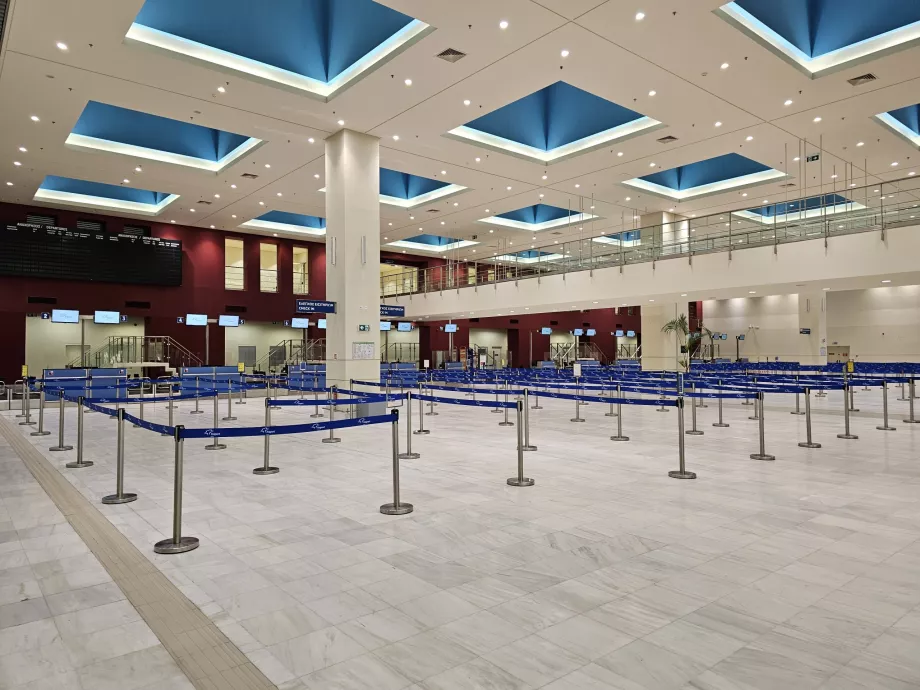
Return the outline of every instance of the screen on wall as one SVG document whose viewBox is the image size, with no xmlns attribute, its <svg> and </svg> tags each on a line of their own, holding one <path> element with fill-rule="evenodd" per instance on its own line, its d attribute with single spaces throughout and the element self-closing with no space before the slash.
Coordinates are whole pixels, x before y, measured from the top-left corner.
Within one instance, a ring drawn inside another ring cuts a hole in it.
<svg viewBox="0 0 920 690">
<path fill-rule="evenodd" d="M 617 329 L 613 335 L 614 335 L 617 337 L 624 337 L 625 332 L 623 330 Z"/>
<path fill-rule="evenodd" d="M 634 337 L 636 336 L 636 332 L 632 330 L 628 330 L 626 333 L 626 337 Z"/>
<path fill-rule="evenodd" d="M 390 331 L 392 327 L 392 323 L 388 321 L 381 321 L 380 324 L 380 331 Z"/>
<path fill-rule="evenodd" d="M 542 327 L 540 331 L 542 335 L 551 335 L 552 333 L 552 328 L 548 327 Z"/>
<path fill-rule="evenodd" d="M 444 327 L 444 332 L 449 333 L 456 333 L 458 328 L 457 324 L 446 324 Z"/>
<path fill-rule="evenodd" d="M 224 327 L 238 327 L 240 324 L 240 317 L 235 315 L 220 315 L 218 321 L 218 325 Z"/>
<path fill-rule="evenodd" d="M 586 334 L 588 336 L 595 336 L 596 334 L 596 329 L 587 329 Z"/>
<path fill-rule="evenodd" d="M 185 324 L 189 326 L 207 326 L 207 320 L 208 318 L 206 314 L 186 314 Z"/>
<path fill-rule="evenodd" d="M 324 331 L 327 327 L 327 319 L 318 319 L 317 323 L 317 327 L 320 329 L 324 329 Z"/>
<path fill-rule="evenodd" d="M 79 323 L 79 310 L 64 310 L 54 309 L 51 313 L 51 321 L 57 323 Z"/>
<path fill-rule="evenodd" d="M 304 329 L 308 328 L 310 325 L 309 319 L 305 318 L 292 318 L 290 323 L 293 328 Z"/>
<path fill-rule="evenodd" d="M 120 312 L 114 311 L 100 311 L 98 310 L 94 312 L 94 323 L 99 324 L 117 324 L 121 322 L 121 317 Z"/>
<path fill-rule="evenodd" d="M 583 329 L 574 329 L 571 333 L 575 336 L 582 336 L 585 334 L 584 333 Z"/>
<path fill-rule="evenodd" d="M 722 333 L 720 339 L 723 340 L 727 340 L 727 333 Z"/>
<path fill-rule="evenodd" d="M 398 322 L 397 330 L 401 332 L 409 332 L 412 330 L 412 326 L 411 322 Z"/>
</svg>

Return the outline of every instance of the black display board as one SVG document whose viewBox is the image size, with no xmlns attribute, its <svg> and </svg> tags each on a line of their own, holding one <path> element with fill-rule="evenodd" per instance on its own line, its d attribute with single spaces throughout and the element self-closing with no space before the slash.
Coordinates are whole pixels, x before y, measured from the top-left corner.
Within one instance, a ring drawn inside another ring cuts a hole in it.
<svg viewBox="0 0 920 690">
<path fill-rule="evenodd" d="M 15 225 L 7 225 L 0 236 L 0 275 L 65 280 L 146 285 L 180 286 L 182 282 L 182 242 L 149 237 L 84 232 L 30 223 L 19 223 Z"/>
</svg>

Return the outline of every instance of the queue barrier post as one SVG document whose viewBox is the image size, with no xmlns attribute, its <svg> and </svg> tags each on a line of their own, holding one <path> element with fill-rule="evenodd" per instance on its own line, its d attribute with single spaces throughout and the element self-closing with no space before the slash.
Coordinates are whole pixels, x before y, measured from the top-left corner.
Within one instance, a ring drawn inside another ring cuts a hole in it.
<svg viewBox="0 0 920 690">
<path fill-rule="evenodd" d="M 269 475 L 278 473 L 280 471 L 278 467 L 274 467 L 270 465 L 270 435 L 268 432 L 271 426 L 271 408 L 266 397 L 264 426 L 265 428 L 264 439 L 263 462 L 263 466 L 253 469 L 253 474 L 258 475 Z"/>
<path fill-rule="evenodd" d="M 64 441 L 65 427 L 65 401 L 63 389 L 58 389 L 59 401 L 58 435 L 58 445 L 48 449 L 51 451 L 68 451 L 73 449 L 73 446 L 65 445 Z"/>
<path fill-rule="evenodd" d="M 543 409 L 539 402 L 539 389 L 535 387 L 535 394 L 534 392 L 535 402 L 531 409 L 536 410 Z M 474 400 L 475 398 L 475 392 L 474 394 Z"/>
<path fill-rule="evenodd" d="M 412 451 L 411 439 L 412 437 L 412 391 L 407 391 L 406 396 L 406 452 L 399 454 L 399 458 L 404 459 L 416 459 L 420 457 L 420 454 Z"/>
<path fill-rule="evenodd" d="M 722 380 L 718 380 L 718 385 L 719 394 L 718 403 L 718 421 L 712 424 L 713 427 L 726 428 L 731 426 L 723 421 L 723 400 L 722 396 L 723 392 L 723 387 Z"/>
<path fill-rule="evenodd" d="M 920 423 L 920 420 L 915 419 L 915 408 L 914 404 L 915 394 L 915 380 L 912 376 L 909 380 L 908 398 L 909 402 L 909 417 L 902 422 L 912 424 Z"/>
<path fill-rule="evenodd" d="M 309 416 L 312 418 L 321 418 L 325 416 L 320 410 L 319 405 L 319 393 L 318 386 L 316 380 L 316 376 L 314 376 L 314 409 L 315 407 L 314 413 Z"/>
<path fill-rule="evenodd" d="M 199 544 L 198 538 L 186 536 L 182 536 L 182 502 L 183 480 L 183 451 L 184 441 L 182 434 L 184 427 L 180 425 L 175 427 L 174 470 L 173 533 L 171 538 L 159 541 L 154 546 L 155 553 L 162 554 L 175 554 L 184 553 L 198 548 Z"/>
<path fill-rule="evenodd" d="M 584 423 L 586 420 L 580 416 L 580 408 L 581 406 L 579 389 L 576 383 L 575 394 L 575 404 L 576 416 L 570 419 L 570 422 L 577 423 Z"/>
<path fill-rule="evenodd" d="M 848 397 L 848 393 L 852 390 L 851 384 L 845 381 L 843 385 L 844 417 L 844 432 L 841 434 L 837 434 L 837 438 L 848 440 L 853 440 L 858 439 L 857 435 L 851 433 L 850 428 L 850 419 L 851 403 L 847 401 L 852 399 Z"/>
<path fill-rule="evenodd" d="M 619 411 L 615 411 L 613 401 L 609 405 L 609 409 L 605 416 L 609 417 L 613 417 L 617 416 L 618 412 Z M 609 394 L 613 392 L 612 380 L 608 389 L 607 390 Z M 619 389 L 619 385 L 617 388 Z"/>
<path fill-rule="evenodd" d="M 744 406 L 746 406 L 755 405 L 755 409 L 756 411 L 756 402 L 753 402 L 749 399 L 744 399 L 742 403 L 740 403 Z M 756 384 L 756 377 L 752 377 L 752 384 Z"/>
<path fill-rule="evenodd" d="M 139 399 L 138 418 L 143 421 L 144 418 L 144 384 L 142 379 L 140 385 Z M 138 423 L 133 424 L 134 428 L 140 428 Z"/>
<path fill-rule="evenodd" d="M 764 392 L 762 391 L 757 391 L 758 396 L 754 402 L 754 414 L 748 417 L 750 420 L 759 421 L 763 411 L 763 406 L 761 403 L 761 399 L 760 395 Z M 753 377 L 753 382 L 756 387 L 756 377 Z"/>
<path fill-rule="evenodd" d="M 412 433 L 415 435 L 427 435 L 431 431 L 424 428 L 424 413 L 423 400 L 421 396 L 423 393 L 423 386 L 420 381 L 418 385 L 419 389 L 419 401 L 418 405 L 419 419 L 419 428 Z M 409 403 L 411 403 L 410 399 Z"/>
<path fill-rule="evenodd" d="M 116 493 L 102 498 L 101 502 L 108 505 L 115 504 L 121 504 L 135 501 L 137 498 L 137 493 L 124 493 L 124 408 L 119 408 L 115 416 L 117 423 L 117 444 L 116 467 Z"/>
<path fill-rule="evenodd" d="M 757 394 L 755 412 L 759 413 L 757 417 L 759 421 L 758 429 L 759 443 L 759 452 L 751 454 L 749 458 L 764 461 L 775 461 L 775 456 L 766 453 L 765 448 L 765 434 L 764 411 L 764 391 L 758 391 Z"/>
<path fill-rule="evenodd" d="M 429 409 L 427 413 L 425 413 L 425 416 L 438 416 L 439 412 L 438 414 L 434 409 L 435 404 L 434 400 L 429 400 Z M 430 384 L 430 379 L 429 381 Z M 429 377 L 430 378 L 430 374 Z"/>
<path fill-rule="evenodd" d="M 233 421 L 237 419 L 233 414 L 232 405 L 233 401 L 232 396 L 231 384 L 228 378 L 227 405 L 227 416 L 223 417 L 223 421 Z M 219 397 L 219 395 L 215 389 L 215 396 Z"/>
<path fill-rule="evenodd" d="M 214 391 L 213 406 L 213 429 L 218 429 L 219 427 L 218 396 L 216 390 Z M 212 444 L 204 446 L 206 450 L 216 450 L 225 449 L 227 445 L 219 442 L 219 434 L 214 434 Z"/>
<path fill-rule="evenodd" d="M 697 429 L 697 399 L 695 395 L 696 391 L 696 384 L 691 382 L 691 391 L 694 395 L 691 398 L 691 429 L 686 431 L 686 435 L 704 435 L 703 431 Z"/>
<path fill-rule="evenodd" d="M 392 422 L 391 425 L 392 447 L 393 496 L 393 502 L 384 504 L 380 506 L 380 513 L 387 515 L 404 515 L 413 512 L 414 508 L 412 504 L 401 502 L 400 498 L 399 453 L 399 435 L 398 425 L 399 413 L 397 409 L 391 411 Z"/>
<path fill-rule="evenodd" d="M 795 415 L 801 415 L 806 414 L 800 410 L 800 392 L 798 389 L 795 394 L 795 410 L 789 413 Z M 796 376 L 796 386 L 800 385 L 799 384 L 799 378 L 800 377 Z"/>
<path fill-rule="evenodd" d="M 680 394 L 676 399 L 676 404 L 678 411 L 678 436 L 679 470 L 675 471 L 669 471 L 668 476 L 672 478 L 683 479 L 697 479 L 696 473 L 687 471 L 685 464 L 685 435 L 684 408 L 684 397 Z"/>
<path fill-rule="evenodd" d="M 77 405 L 77 432 L 76 461 L 68 463 L 64 467 L 71 468 L 83 468 L 93 466 L 94 463 L 90 461 L 84 461 L 83 456 L 84 416 L 84 397 L 79 395 Z"/>
<path fill-rule="evenodd" d="M 203 412 L 200 408 L 199 404 L 200 376 L 195 375 L 195 382 L 196 383 L 195 390 L 195 409 L 189 413 L 191 414 L 203 414 Z M 156 395 L 156 389 L 154 388 L 153 394 Z"/>
<path fill-rule="evenodd" d="M 630 441 L 629 437 L 624 435 L 622 426 L 623 418 L 621 404 L 618 400 L 616 404 L 617 432 L 615 436 L 611 436 L 609 440 L 616 441 Z M 622 397 L 621 385 L 617 383 L 616 390 L 616 394 L 618 399 Z"/>
<path fill-rule="evenodd" d="M 524 476 L 524 456 L 523 419 L 523 405 L 522 401 L 517 401 L 516 406 L 518 427 L 517 432 L 517 476 L 506 479 L 506 483 L 511 486 L 521 487 L 534 486 L 534 480 Z"/>
<path fill-rule="evenodd" d="M 509 402 L 509 385 L 506 380 L 504 385 L 505 391 L 504 400 L 505 404 L 504 411 L 504 417 L 503 421 L 499 423 L 499 426 L 512 426 L 515 424 L 509 420 L 507 403 Z"/>
<path fill-rule="evenodd" d="M 811 401 L 811 389 L 805 386 L 804 391 L 805 400 L 806 434 L 806 441 L 798 443 L 798 447 L 809 448 L 821 448 L 821 444 L 812 441 L 812 435 Z"/>
<path fill-rule="evenodd" d="M 239 391 L 237 405 L 243 405 L 247 403 L 244 399 L 245 387 L 245 374 L 240 372 Z M 303 380 L 301 376 L 301 400 L 303 397 Z"/>
<path fill-rule="evenodd" d="M 889 425 L 888 404 L 888 381 L 883 379 L 882 384 L 883 417 L 883 424 L 876 427 L 877 430 L 890 431 L 896 430 L 896 428 Z"/>
<path fill-rule="evenodd" d="M 23 414 L 25 418 L 19 425 L 33 425 L 36 423 L 31 420 L 31 402 L 30 387 L 27 379 L 23 381 L 22 391 L 23 401 Z"/>
<path fill-rule="evenodd" d="M 40 436 L 49 435 L 50 431 L 44 430 L 44 419 L 45 393 L 44 384 L 42 384 L 39 397 L 39 406 L 38 427 L 36 431 L 31 432 L 31 436 Z"/>
<path fill-rule="evenodd" d="M 337 388 L 334 384 L 330 389 L 329 421 L 333 423 L 335 416 L 336 405 L 337 397 Z M 321 442 L 329 444 L 341 442 L 341 438 L 336 437 L 334 428 L 330 428 L 328 437 L 322 439 Z"/>
<path fill-rule="evenodd" d="M 849 397 L 849 410 L 852 412 L 856 412 L 860 411 L 855 407 L 855 402 L 854 398 L 856 386 L 853 385 L 851 376 L 848 383 Z M 847 383 L 847 378 L 845 375 L 845 383 Z"/>
<path fill-rule="evenodd" d="M 168 419 L 168 426 L 173 428 L 174 424 L 174 410 L 176 406 L 172 404 L 171 398 L 169 404 L 167 405 Z M 168 436 L 171 434 L 165 433 L 160 434 L 164 436 Z M 170 391 L 171 389 L 171 383 L 170 385 Z"/>
<path fill-rule="evenodd" d="M 25 402 L 27 382 L 24 380 L 19 380 L 14 383 L 15 388 L 15 383 L 19 383 L 21 400 L 20 398 L 20 414 L 16 414 L 16 418 L 22 418 L 26 416 Z"/>
<path fill-rule="evenodd" d="M 526 387 L 523 391 L 523 414 L 524 438 L 523 451 L 537 451 L 537 446 L 530 444 L 529 408 L 528 404 L 529 392 Z"/>
<path fill-rule="evenodd" d="M 502 414 L 503 410 L 497 405 L 490 411 L 493 413 Z M 495 395 L 495 403 L 500 403 L 500 399 L 499 394 L 498 387 L 496 384 Z"/>
</svg>

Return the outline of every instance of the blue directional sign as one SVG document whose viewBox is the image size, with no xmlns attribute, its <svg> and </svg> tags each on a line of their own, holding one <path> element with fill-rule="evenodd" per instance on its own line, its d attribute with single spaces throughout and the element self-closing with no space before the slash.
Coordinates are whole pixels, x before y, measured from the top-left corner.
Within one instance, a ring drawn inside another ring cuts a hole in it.
<svg viewBox="0 0 920 690">
<path fill-rule="evenodd" d="M 405 316 L 405 307 L 396 305 L 380 305 L 380 316 L 397 317 L 401 317 Z"/>
<path fill-rule="evenodd" d="M 295 301 L 295 311 L 299 313 L 336 313 L 336 302 L 299 299 Z"/>
</svg>

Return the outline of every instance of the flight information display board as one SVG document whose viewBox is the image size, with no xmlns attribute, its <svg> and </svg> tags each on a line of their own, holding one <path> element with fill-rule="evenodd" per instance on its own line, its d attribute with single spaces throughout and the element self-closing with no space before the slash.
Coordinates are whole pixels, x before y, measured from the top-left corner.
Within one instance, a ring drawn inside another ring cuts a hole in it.
<svg viewBox="0 0 920 690">
<path fill-rule="evenodd" d="M 65 228 L 26 223 L 5 226 L 0 233 L 0 275 L 52 279 L 147 285 L 178 286 L 182 285 L 182 247 L 179 241 L 154 238 L 70 230 Z"/>
</svg>

